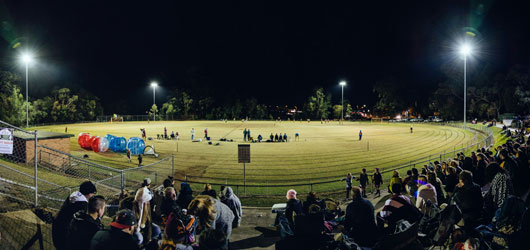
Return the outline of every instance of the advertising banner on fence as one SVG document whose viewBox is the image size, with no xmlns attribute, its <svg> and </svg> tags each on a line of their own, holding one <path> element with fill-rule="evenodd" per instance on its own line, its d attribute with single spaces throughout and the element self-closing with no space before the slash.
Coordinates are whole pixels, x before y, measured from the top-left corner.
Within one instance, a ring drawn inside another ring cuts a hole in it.
<svg viewBox="0 0 530 250">
<path fill-rule="evenodd" d="M 0 154 L 12 154 L 13 152 L 13 129 L 5 128 L 0 128 Z"/>
</svg>

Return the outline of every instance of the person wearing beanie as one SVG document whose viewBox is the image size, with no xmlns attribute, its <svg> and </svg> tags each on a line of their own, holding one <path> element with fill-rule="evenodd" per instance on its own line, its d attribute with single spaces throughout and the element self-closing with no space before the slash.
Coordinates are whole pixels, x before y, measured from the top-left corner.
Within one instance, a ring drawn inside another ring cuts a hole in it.
<svg viewBox="0 0 530 250">
<path fill-rule="evenodd" d="M 133 236 L 137 225 L 135 216 L 132 211 L 128 209 L 118 211 L 115 219 L 110 225 L 109 229 L 99 231 L 95 234 L 90 243 L 90 249 L 93 250 L 139 250 L 137 243 Z"/>
<path fill-rule="evenodd" d="M 73 217 L 75 213 L 80 212 L 86 212 L 87 210 L 88 201 L 91 197 L 95 195 L 97 191 L 95 185 L 89 181 L 81 183 L 79 191 L 75 191 L 68 197 L 66 199 L 57 215 L 54 219 L 52 226 L 52 237 L 53 243 L 56 249 L 59 250 L 67 249 L 67 238 L 68 228 Z"/>
</svg>

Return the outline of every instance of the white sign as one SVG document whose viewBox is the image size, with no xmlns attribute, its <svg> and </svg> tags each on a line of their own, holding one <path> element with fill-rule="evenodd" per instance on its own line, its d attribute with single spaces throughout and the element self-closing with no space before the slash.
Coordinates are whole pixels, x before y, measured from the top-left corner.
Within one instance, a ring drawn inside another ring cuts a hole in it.
<svg viewBox="0 0 530 250">
<path fill-rule="evenodd" d="M 0 128 L 0 154 L 12 154 L 13 152 L 13 129 L 5 128 Z"/>
</svg>

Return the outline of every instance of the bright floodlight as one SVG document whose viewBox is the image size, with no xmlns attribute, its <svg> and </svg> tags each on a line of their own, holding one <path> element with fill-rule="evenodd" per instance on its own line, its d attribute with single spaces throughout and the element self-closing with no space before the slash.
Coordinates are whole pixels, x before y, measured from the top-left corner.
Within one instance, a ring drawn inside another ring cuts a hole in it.
<svg viewBox="0 0 530 250">
<path fill-rule="evenodd" d="M 24 54 L 22 56 L 22 61 L 27 64 L 28 62 L 29 64 L 32 60 L 32 56 L 28 53 Z"/>
<path fill-rule="evenodd" d="M 158 85 L 158 83 L 156 82 L 151 82 L 150 86 L 151 84 L 151 87 L 157 87 Z"/>
<path fill-rule="evenodd" d="M 467 56 L 471 54 L 472 48 L 467 44 L 463 44 L 460 49 L 460 53 L 464 55 L 465 56 Z"/>
<path fill-rule="evenodd" d="M 339 85 L 344 86 L 346 85 L 346 82 L 345 81 L 341 81 L 339 84 Z"/>
</svg>

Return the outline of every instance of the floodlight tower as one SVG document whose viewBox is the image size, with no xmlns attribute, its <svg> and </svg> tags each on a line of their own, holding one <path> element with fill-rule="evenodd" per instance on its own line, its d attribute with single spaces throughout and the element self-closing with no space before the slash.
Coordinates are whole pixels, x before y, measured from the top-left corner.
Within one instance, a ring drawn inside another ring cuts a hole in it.
<svg viewBox="0 0 530 250">
<path fill-rule="evenodd" d="M 33 60 L 33 56 L 28 52 L 25 53 L 21 55 L 21 57 L 22 62 L 25 64 L 26 92 L 26 127 L 30 126 L 29 125 L 29 115 L 28 111 L 29 111 L 28 92 L 28 71 L 29 65 Z"/>
<path fill-rule="evenodd" d="M 153 105 L 156 105 L 156 95 L 155 97 L 156 88 L 158 85 L 158 83 L 153 81 L 150 85 L 153 89 Z M 156 111 L 155 109 L 154 114 L 153 121 L 156 121 Z"/>
<path fill-rule="evenodd" d="M 464 128 L 466 128 L 466 101 L 467 93 L 466 89 L 467 85 L 467 78 L 466 74 L 467 68 L 467 57 L 471 55 L 472 51 L 472 47 L 469 44 L 465 43 L 466 44 L 462 44 L 460 48 L 460 52 L 464 57 Z"/>
<path fill-rule="evenodd" d="M 341 112 L 341 124 L 343 124 L 343 119 L 344 115 L 343 117 L 344 105 L 343 107 L 344 101 L 343 103 L 344 98 L 344 94 L 343 89 L 344 91 L 344 85 L 345 87 L 346 83 L 345 81 L 342 81 L 338 84 L 341 86 L 342 92 L 342 97 Z"/>
</svg>

